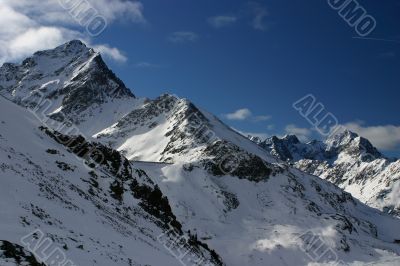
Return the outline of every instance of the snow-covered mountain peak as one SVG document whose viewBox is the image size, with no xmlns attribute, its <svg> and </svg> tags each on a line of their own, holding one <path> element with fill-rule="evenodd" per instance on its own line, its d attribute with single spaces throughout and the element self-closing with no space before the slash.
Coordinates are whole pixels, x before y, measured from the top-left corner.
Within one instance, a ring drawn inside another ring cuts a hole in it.
<svg viewBox="0 0 400 266">
<path fill-rule="evenodd" d="M 283 138 L 283 140 L 290 142 L 288 143 L 296 144 L 300 143 L 299 138 L 298 140 L 297 136 L 293 135 L 285 135 Z"/>
<path fill-rule="evenodd" d="M 356 138 L 359 136 L 357 134 L 346 129 L 342 132 L 332 135 L 327 138 L 325 142 L 329 148 L 335 148 L 342 147 L 347 145 L 351 142 Z"/>
<path fill-rule="evenodd" d="M 382 158 L 383 156 L 371 143 L 370 141 L 362 137 L 355 133 L 348 130 L 329 137 L 325 142 L 327 148 L 325 149 L 330 153 L 336 155 L 342 152 L 346 153 L 350 156 L 363 160 L 368 160 Z"/>
<path fill-rule="evenodd" d="M 117 106 L 112 108 L 123 108 L 129 105 L 134 105 L 135 96 L 115 74 L 109 69 L 99 53 L 88 47 L 80 41 L 75 40 L 50 50 L 36 52 L 33 56 L 26 59 L 20 64 L 4 64 L 0 69 L 0 95 L 20 105 L 28 107 L 41 105 L 46 105 L 42 113 L 46 114 L 59 121 L 67 119 L 77 124 L 87 121 L 95 113 L 101 112 L 104 106 L 113 103 Z"/>
<path fill-rule="evenodd" d="M 5 63 L 0 69 L 0 73 L 4 75 L 9 74 L 10 71 L 15 72 L 20 72 L 17 74 L 23 75 L 25 79 L 29 79 L 33 74 L 37 80 L 40 77 L 48 76 L 50 75 L 57 76 L 63 72 L 66 72 L 69 65 L 72 68 L 83 65 L 91 60 L 100 54 L 96 52 L 93 49 L 89 48 L 79 40 L 75 40 L 64 44 L 52 49 L 35 52 L 32 56 L 23 60 L 21 64 Z M 20 78 L 19 75 L 15 75 L 16 79 Z M 11 78 L 9 81 L 13 81 Z"/>
<path fill-rule="evenodd" d="M 74 81 L 80 81 L 84 82 L 91 81 L 90 79 L 96 79 L 99 81 L 106 81 L 117 84 L 120 88 L 116 96 L 120 96 L 124 95 L 133 97 L 133 94 L 127 89 L 123 83 L 107 66 L 104 62 L 100 54 L 93 49 L 88 47 L 79 40 L 74 40 L 52 49 L 36 52 L 30 57 L 23 60 L 21 64 L 7 63 L 0 67 L 0 86 L 4 89 L 9 90 L 22 90 L 22 87 L 27 86 L 33 91 L 38 83 L 45 84 L 52 80 L 56 81 L 59 87 L 65 86 Z M 15 91 L 13 97 L 17 92 Z"/>
<path fill-rule="evenodd" d="M 33 58 L 38 58 L 46 56 L 46 57 L 59 58 L 68 57 L 72 57 L 88 55 L 96 53 L 92 48 L 87 47 L 84 43 L 79 40 L 72 40 L 53 49 L 35 52 L 33 55 Z"/>
</svg>

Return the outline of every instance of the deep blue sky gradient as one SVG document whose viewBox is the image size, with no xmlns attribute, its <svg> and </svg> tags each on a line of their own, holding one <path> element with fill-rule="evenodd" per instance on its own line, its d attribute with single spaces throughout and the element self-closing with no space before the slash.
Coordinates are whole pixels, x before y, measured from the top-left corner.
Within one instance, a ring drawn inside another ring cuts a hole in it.
<svg viewBox="0 0 400 266">
<path fill-rule="evenodd" d="M 368 37 L 395 40 L 399 42 L 355 39 L 356 33 L 324 0 L 283 0 L 257 1 L 258 5 L 269 11 L 263 22 L 269 28 L 264 31 L 254 29 L 251 25 L 254 15 L 248 1 L 236 0 L 204 0 L 200 1 L 186 0 L 143 0 L 146 25 L 133 25 L 129 23 L 112 24 L 95 42 L 106 42 L 121 49 L 129 59 L 127 63 L 120 64 L 109 62 L 112 68 L 137 95 L 154 98 L 165 92 L 188 98 L 196 104 L 221 117 L 240 108 L 248 108 L 256 115 L 272 115 L 271 120 L 262 122 L 225 120 L 229 125 L 246 132 L 263 132 L 267 134 L 283 134 L 286 125 L 291 124 L 301 127 L 311 127 L 292 107 L 293 102 L 307 94 L 312 93 L 339 119 L 340 123 L 362 120 L 365 126 L 390 125 L 399 126 L 400 72 L 400 0 L 363 0 L 359 1 L 377 21 L 377 29 Z M 206 18 L 219 15 L 233 15 L 238 17 L 237 23 L 217 30 L 208 24 Z M 200 35 L 196 42 L 176 43 L 168 42 L 168 36 L 175 31 L 190 31 Z M 142 62 L 152 63 L 153 67 L 142 68 L 135 65 Z M 400 155 L 399 150 L 386 152 L 391 155 Z M 276 127 L 270 131 L 268 124 Z"/>
</svg>

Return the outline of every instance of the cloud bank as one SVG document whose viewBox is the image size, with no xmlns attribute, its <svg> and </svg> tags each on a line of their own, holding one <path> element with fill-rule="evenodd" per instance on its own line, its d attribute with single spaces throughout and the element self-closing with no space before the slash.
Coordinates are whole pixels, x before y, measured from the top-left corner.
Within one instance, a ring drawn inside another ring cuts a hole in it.
<svg viewBox="0 0 400 266">
<path fill-rule="evenodd" d="M 135 1 L 111 0 L 87 0 L 83 1 L 79 0 L 64 1 L 44 0 L 2 0 L 0 3 L 0 25 L 4 25 L 0 29 L 0 64 L 11 61 L 16 62 L 26 57 L 39 50 L 43 50 L 53 48 L 72 39 L 80 39 L 90 45 L 93 40 L 85 33 L 85 29 L 79 22 L 74 15 L 79 14 L 79 9 L 73 9 L 69 10 L 65 9 L 65 4 L 76 4 L 77 7 L 82 7 L 87 2 L 100 15 L 105 18 L 108 24 L 124 19 L 134 23 L 145 23 L 142 3 Z M 97 47 L 105 56 L 122 63 L 128 59 L 117 48 L 104 44 L 98 44 Z"/>
</svg>

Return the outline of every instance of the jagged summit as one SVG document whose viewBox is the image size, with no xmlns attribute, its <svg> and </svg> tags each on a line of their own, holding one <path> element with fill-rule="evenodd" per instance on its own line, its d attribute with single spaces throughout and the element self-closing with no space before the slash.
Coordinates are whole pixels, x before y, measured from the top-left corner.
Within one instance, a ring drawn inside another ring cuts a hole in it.
<svg viewBox="0 0 400 266">
<path fill-rule="evenodd" d="M 348 144 L 358 137 L 359 137 L 358 134 L 355 133 L 347 129 L 343 131 L 333 135 L 329 136 L 325 141 L 326 144 L 331 147 L 339 147 L 344 146 Z"/>
<path fill-rule="evenodd" d="M 0 88 L 10 91 L 13 90 L 13 97 L 25 86 L 28 86 L 31 91 L 35 89 L 38 83 L 47 85 L 52 81 L 56 82 L 59 87 L 66 85 L 74 81 L 90 82 L 91 81 L 99 81 L 110 87 L 118 87 L 118 90 L 107 88 L 111 92 L 117 91 L 117 95 L 112 96 L 124 96 L 135 97 L 132 93 L 118 77 L 109 69 L 99 53 L 93 49 L 88 47 L 79 40 L 73 40 L 55 48 L 34 53 L 33 56 L 26 58 L 21 64 L 5 63 L 0 68 Z M 20 86 L 14 86 L 16 82 Z"/>
<path fill-rule="evenodd" d="M 86 46 L 82 41 L 78 40 L 72 40 L 53 49 L 51 49 L 35 52 L 32 57 L 38 57 L 46 55 L 49 56 L 61 57 L 73 54 L 74 55 L 82 55 L 90 53 L 96 53 L 93 49 Z"/>
<path fill-rule="evenodd" d="M 37 52 L 31 57 L 24 60 L 20 65 L 7 63 L 0 68 L 0 95 L 18 104 L 25 106 L 33 106 L 45 100 L 52 103 L 46 107 L 45 113 L 59 120 L 61 116 L 78 123 L 83 122 L 82 115 L 88 117 L 92 113 L 97 112 L 93 109 L 100 109 L 105 104 L 113 102 L 121 106 L 133 101 L 135 96 L 115 74 L 109 69 L 99 53 L 88 47 L 79 40 L 74 40 L 52 49 Z M 81 117 L 77 118 L 77 112 Z"/>
<path fill-rule="evenodd" d="M 283 140 L 285 140 L 291 143 L 296 144 L 300 143 L 300 142 L 296 135 L 285 135 L 283 138 Z"/>
<path fill-rule="evenodd" d="M 329 137 L 325 142 L 326 146 L 326 150 L 332 153 L 336 153 L 345 152 L 350 155 L 357 157 L 361 157 L 367 160 L 367 156 L 375 158 L 375 159 L 384 157 L 372 144 L 370 141 L 347 129 L 342 132 Z"/>
<path fill-rule="evenodd" d="M 298 160 L 303 157 L 310 159 L 314 158 L 319 157 L 323 150 L 323 148 L 319 142 L 305 144 L 300 141 L 297 136 L 293 135 L 287 135 L 282 138 L 276 136 L 272 136 L 258 143 L 262 148 L 266 150 L 275 157 L 283 161 L 289 161 Z"/>
<path fill-rule="evenodd" d="M 64 44 L 59 46 L 60 47 L 69 48 L 73 47 L 71 48 L 87 48 L 86 44 L 80 40 L 78 39 L 74 39 L 76 40 L 72 40 Z M 58 48 L 57 46 L 56 50 Z"/>
</svg>

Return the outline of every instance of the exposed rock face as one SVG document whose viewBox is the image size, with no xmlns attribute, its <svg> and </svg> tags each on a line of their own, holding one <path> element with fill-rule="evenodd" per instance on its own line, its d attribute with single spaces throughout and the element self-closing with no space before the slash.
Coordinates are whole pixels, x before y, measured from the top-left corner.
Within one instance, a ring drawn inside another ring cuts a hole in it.
<svg viewBox="0 0 400 266">
<path fill-rule="evenodd" d="M 20 245 L 18 244 L 11 243 L 7 241 L 1 241 L 0 239 L 0 262 L 3 261 L 4 265 L 17 265 L 40 266 L 45 266 L 45 264 L 41 263 L 38 262 L 33 254 Z"/>
</svg>

